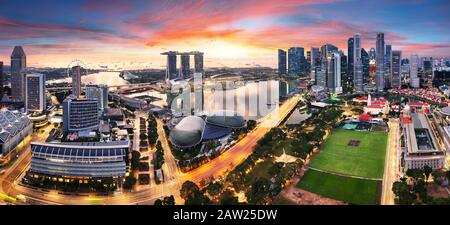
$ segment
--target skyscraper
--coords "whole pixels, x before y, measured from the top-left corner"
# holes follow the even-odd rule
[[[278,49],[278,74],[281,75],[286,75],[287,65],[287,58],[286,51],[282,50],[283,49]]]
[[[405,58],[401,60],[401,78],[403,82],[405,79],[410,77],[410,65],[409,61],[410,62],[408,58]]]
[[[182,53],[180,58],[181,62],[180,75],[179,77],[185,79],[191,78],[190,77],[190,57],[189,53]]]
[[[387,88],[391,88],[391,79],[392,81],[391,72],[391,56],[392,46],[390,45],[386,45],[385,50],[385,86]]]
[[[338,52],[338,48],[335,46],[331,44],[326,43],[328,44],[326,44],[321,47],[321,52],[323,57],[328,58],[329,54],[331,53]]]
[[[4,62],[0,61],[0,98],[2,98],[4,94],[3,79],[3,63]]]
[[[433,73],[433,59],[430,57],[423,57],[421,58],[422,70],[422,74],[421,79],[424,86],[432,87]]]
[[[341,76],[341,67],[340,54],[337,52],[330,52],[327,59],[328,63],[327,74],[327,86],[330,92],[333,93],[337,94],[342,93]]]
[[[312,68],[318,64],[320,55],[319,52],[319,48],[316,48],[312,47],[311,50],[311,68]]]
[[[165,80],[172,80],[176,78],[177,78],[177,52],[171,51],[167,52],[161,53],[163,55],[167,55],[166,72]]]
[[[376,39],[376,72],[375,76],[376,88],[379,92],[380,91],[384,90],[385,86],[385,58],[385,50],[384,37],[384,33],[378,33]]]
[[[348,90],[352,90],[353,89],[354,67],[354,62],[353,64],[354,56],[354,38],[352,37],[351,36],[348,40],[348,48],[347,55],[348,53],[347,62],[347,74],[349,83],[348,84]]]
[[[341,79],[342,91],[345,93],[347,93],[349,90],[348,69],[347,64],[347,56],[343,53],[345,52],[340,51],[341,71]]]
[[[301,65],[306,62],[304,55],[304,48],[300,47],[290,47],[288,51],[288,72],[289,76],[296,77],[304,75],[302,69],[305,65]]]
[[[328,63],[326,58],[322,56],[321,63],[316,68],[316,85],[320,86],[325,88],[327,85],[327,71]]]
[[[108,86],[103,84],[98,85],[90,84],[88,85],[86,85],[86,98],[91,99],[96,99],[98,103],[98,110],[102,112],[104,111],[104,109],[108,107]]]
[[[26,100],[25,104],[27,113],[28,112],[42,112],[44,111],[46,107],[45,86],[45,76],[44,74],[40,74],[34,73],[35,74],[30,74],[26,75],[26,89],[25,87],[26,93]]]
[[[366,85],[370,83],[370,64],[369,66],[370,61],[370,57],[368,53],[366,52],[364,48],[362,48],[361,51],[361,58],[362,66],[363,80],[363,84]]]
[[[409,83],[410,81],[410,87],[414,88],[418,88],[420,85],[420,80],[418,76],[419,63],[419,57],[418,55],[413,53],[411,56],[410,65],[410,78]]]
[[[395,51],[392,51],[391,64],[391,87],[394,88],[401,88],[401,69],[400,71],[401,65],[401,51],[397,50],[393,50]]]
[[[16,101],[25,101],[25,86],[26,64],[26,55],[22,47],[20,46],[15,46],[13,51],[11,55],[11,87],[13,87],[11,90],[11,95],[13,100]]]
[[[71,68],[72,86],[72,94],[77,98],[79,98],[81,94],[82,89],[81,86],[82,86],[81,79],[81,67],[79,66],[75,66]]]
[[[104,84],[100,84],[98,85],[99,89],[100,97],[101,98],[100,105],[100,109],[103,110],[108,108],[108,96],[109,92],[108,90],[108,86]]]
[[[371,48],[369,51],[369,59],[372,60],[376,60],[376,52],[375,48]]]
[[[361,36],[359,33],[355,33],[353,40],[354,41],[353,54],[353,65],[354,63],[353,71],[354,79],[353,77],[354,87],[356,91],[363,91],[363,66],[361,56]]]
[[[194,55],[194,64],[195,68],[194,69],[195,73],[202,73],[204,72],[203,63],[203,52],[199,52],[195,51],[197,52],[192,52]]]

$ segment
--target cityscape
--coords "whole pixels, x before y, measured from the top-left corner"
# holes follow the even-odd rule
[[[15,10],[22,5],[16,2],[4,3],[0,10],[0,204],[7,205],[365,205],[450,205],[450,33],[447,1],[395,1],[385,8],[388,1],[291,1],[240,1],[92,1],[49,1],[41,5],[31,1],[21,14]],[[50,10],[55,14],[22,16],[37,9]],[[371,19],[354,19],[370,10]],[[412,12],[421,19],[412,20],[409,16]],[[362,12],[354,12],[352,7],[359,8]],[[338,10],[349,10],[347,14]]]

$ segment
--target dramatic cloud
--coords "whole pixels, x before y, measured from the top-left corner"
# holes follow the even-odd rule
[[[25,5],[13,1],[4,3],[0,12],[0,60],[7,61],[14,45],[23,45],[29,57],[30,65],[55,65],[64,64],[63,60],[82,57],[86,60],[92,60],[93,64],[121,61],[131,65],[133,59],[142,62],[149,61],[148,65],[156,67],[164,65],[164,58],[158,54],[166,50],[200,50],[205,52],[205,66],[228,65],[258,64],[276,67],[276,49],[296,46],[308,48],[321,46],[326,43],[334,44],[346,52],[347,46],[347,39],[357,33],[361,33],[363,48],[374,48],[376,32],[385,32],[386,44],[392,44],[393,48],[404,51],[404,56],[409,56],[413,52],[428,56],[445,57],[450,56],[450,35],[449,16],[445,9],[450,7],[450,2],[443,0],[435,0],[431,2],[413,1],[393,1],[381,0],[376,2],[337,0],[231,0],[225,1],[203,0],[170,1],[162,0],[146,1],[142,0],[130,1],[109,0],[91,1],[74,1],[66,2],[49,0],[41,3],[32,1]]]

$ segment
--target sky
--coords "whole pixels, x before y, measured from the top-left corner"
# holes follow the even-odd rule
[[[166,60],[160,53],[168,50],[183,51],[204,51],[205,67],[269,66],[275,68],[277,64],[277,48],[286,49],[290,47],[304,47],[306,51],[312,47],[319,47],[326,43],[334,44],[345,52],[347,51],[347,39],[356,33],[362,33],[362,45],[367,51],[375,45],[376,32],[385,32],[385,42],[392,45],[394,50],[402,50],[403,57],[408,57],[414,52],[421,56],[444,57],[450,58],[450,0],[398,0],[375,0],[367,1],[345,0],[202,0],[193,1],[185,0],[120,1],[116,0],[78,1],[64,0],[16,1],[0,0],[0,60],[9,65],[11,51],[15,45],[22,45],[27,55],[27,65],[35,67],[67,67],[75,60],[81,60],[89,67],[96,68],[103,66],[126,69],[141,68],[164,68]]]

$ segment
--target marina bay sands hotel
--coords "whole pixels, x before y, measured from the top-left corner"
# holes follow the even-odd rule
[[[161,55],[167,55],[166,80],[171,80],[179,78],[186,79],[191,78],[190,61],[190,56],[194,54],[194,66],[195,64],[194,71],[196,73],[203,73],[203,52],[195,51],[187,52],[169,51],[161,53]],[[181,65],[178,75],[177,72],[177,55],[180,55],[181,62],[180,65]]]

